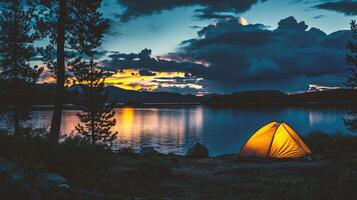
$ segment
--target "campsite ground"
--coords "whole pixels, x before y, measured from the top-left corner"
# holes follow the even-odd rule
[[[353,136],[314,134],[307,138],[303,138],[313,151],[315,160],[311,161],[241,161],[237,160],[237,155],[228,155],[197,159],[184,156],[158,154],[154,152],[145,155],[134,153],[128,150],[117,153],[102,151],[87,145],[78,144],[75,139],[50,148],[42,139],[36,138],[21,139],[10,136],[0,135],[0,156],[13,163],[14,168],[4,173],[0,170],[0,186],[3,180],[16,176],[16,167],[21,168],[25,175],[21,182],[14,185],[12,194],[10,190],[5,191],[6,195],[19,194],[19,186],[30,189],[29,194],[37,190],[36,185],[42,185],[36,180],[44,173],[56,173],[68,180],[69,189],[65,187],[60,189],[48,190],[44,193],[39,189],[36,195],[42,199],[59,199],[84,200],[95,199],[106,200],[129,199],[249,199],[307,199],[355,199],[357,192],[356,188],[357,182],[357,137]],[[4,161],[0,158],[0,169],[3,165]],[[5,199],[2,193],[0,188],[0,199]],[[16,199],[13,195],[9,199]]]
[[[353,199],[352,197],[357,195],[356,189],[354,188],[357,184],[357,155],[346,153],[317,155],[317,159],[311,162],[297,161],[243,162],[237,161],[236,155],[229,155],[213,158],[195,159],[173,156],[162,156],[146,158],[147,162],[166,163],[170,167],[171,171],[169,172],[164,169],[152,170],[153,174],[134,174],[130,172],[142,164],[142,158],[126,157],[118,158],[118,173],[122,175],[119,179],[119,185],[124,186],[121,195],[140,197],[144,199]]]

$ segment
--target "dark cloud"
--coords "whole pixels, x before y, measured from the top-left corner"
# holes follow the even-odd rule
[[[282,19],[278,24],[278,30],[282,30],[293,31],[300,32],[304,31],[308,28],[308,24],[307,26],[304,21],[298,23],[296,19],[293,17],[291,16],[285,19]]]
[[[164,10],[168,10],[173,9],[177,7],[192,6],[196,5],[204,7],[201,9],[196,9],[197,16],[201,18],[224,18],[232,15],[227,14],[223,14],[222,12],[239,13],[249,10],[251,6],[259,2],[263,2],[267,0],[202,0],[142,0],[117,0],[119,4],[125,7],[125,11],[121,16],[121,21],[127,21],[134,17],[151,15],[160,12]]]
[[[316,19],[320,19],[325,17],[325,15],[318,15],[312,18]]]
[[[219,21],[215,24],[209,25],[198,30],[197,37],[183,42],[178,50],[158,58],[152,58],[150,49],[145,49],[139,53],[124,54],[119,52],[110,52],[108,58],[102,61],[102,65],[110,71],[116,71],[124,69],[139,69],[142,75],[151,75],[156,72],[185,72],[185,78],[175,80],[176,85],[192,84],[199,78],[201,84],[210,92],[230,92],[248,89],[277,89],[287,91],[305,90],[309,84],[342,85],[346,72],[345,58],[347,41],[351,38],[351,31],[343,30],[328,34],[316,28],[309,28],[305,22],[298,22],[293,16],[279,21],[277,29],[271,30],[262,24],[253,24],[243,25],[239,23],[239,18],[231,18]],[[156,79],[155,81],[167,84],[173,80]]]
[[[184,72],[189,73],[195,75],[202,74],[206,67],[200,64],[197,64],[193,62],[185,61],[179,61],[167,60],[164,58],[153,58],[151,55],[151,50],[147,49],[143,49],[140,53],[136,54],[134,53],[126,54],[118,52],[112,52],[109,56],[108,54],[108,58],[101,61],[103,67],[107,70],[112,71],[116,71],[126,69],[140,69],[143,74],[148,74],[148,71],[169,72]]]
[[[204,61],[210,65],[201,75],[205,80],[214,82],[218,86],[229,88],[236,90],[247,88],[257,88],[262,89],[272,87],[276,87],[276,89],[291,90],[302,89],[308,85],[307,81],[319,80],[324,76],[339,76],[345,73],[346,69],[344,59],[346,51],[345,46],[347,42],[351,37],[350,31],[339,31],[328,35],[319,29],[313,28],[308,29],[308,26],[303,22],[299,22],[293,17],[289,17],[280,21],[276,30],[269,30],[264,26],[260,24],[252,24],[244,26],[238,23],[238,19],[234,18],[223,20],[216,24],[205,27],[200,30],[197,38],[183,42],[183,46],[178,52],[168,55],[173,58],[180,60],[185,59],[193,61]],[[333,84],[339,84],[343,81],[338,82],[333,82]],[[290,85],[295,80],[299,80]]]
[[[155,73],[154,73],[148,70],[140,70],[139,73],[141,76],[154,76],[157,74]]]
[[[315,6],[313,7],[316,8],[321,9],[334,11],[338,12],[343,13],[346,15],[357,15],[357,1],[353,0],[340,0],[342,1],[328,2],[322,3]]]

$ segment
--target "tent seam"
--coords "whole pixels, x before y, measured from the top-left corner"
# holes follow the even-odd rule
[[[278,129],[281,124],[281,122],[277,128],[276,128],[272,137],[271,144],[270,142],[269,148],[267,154],[268,157],[270,157],[270,154],[273,142],[275,138],[275,135]]]
[[[295,139],[290,133],[288,129],[287,130],[283,123],[281,124],[289,135],[293,140],[297,146],[298,148],[301,152],[302,154],[303,152],[303,155],[307,153],[301,148],[299,144]]]

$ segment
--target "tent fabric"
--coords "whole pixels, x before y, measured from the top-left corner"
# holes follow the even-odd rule
[[[284,159],[285,158],[300,158],[312,154],[311,150],[307,146],[293,129],[285,123],[271,122],[261,128],[252,135],[244,145],[241,150],[239,156],[244,157],[272,158]]]

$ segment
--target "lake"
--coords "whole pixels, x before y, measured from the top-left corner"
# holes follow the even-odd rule
[[[274,120],[287,122],[290,125],[301,135],[307,134],[312,131],[322,131],[330,133],[338,131],[345,133],[349,133],[344,125],[343,120],[347,115],[345,110],[333,108],[329,109],[323,108],[285,108],[263,109],[221,108],[216,108],[197,105],[199,106],[175,106],[140,108],[125,107],[121,108],[117,108],[115,116],[117,123],[114,130],[119,132],[117,142],[120,147],[129,146],[139,149],[143,147],[151,146],[160,152],[167,153],[184,154],[188,148],[198,142],[207,145],[212,156],[238,152],[245,141],[258,129],[265,124]],[[34,111],[32,120],[25,123],[24,126],[31,126],[35,128],[49,128],[52,112],[47,110],[45,111]],[[78,110],[66,110],[63,114],[63,119],[61,127],[61,133],[71,133],[75,126],[79,121],[76,114]],[[0,125],[6,127],[3,121]]]

